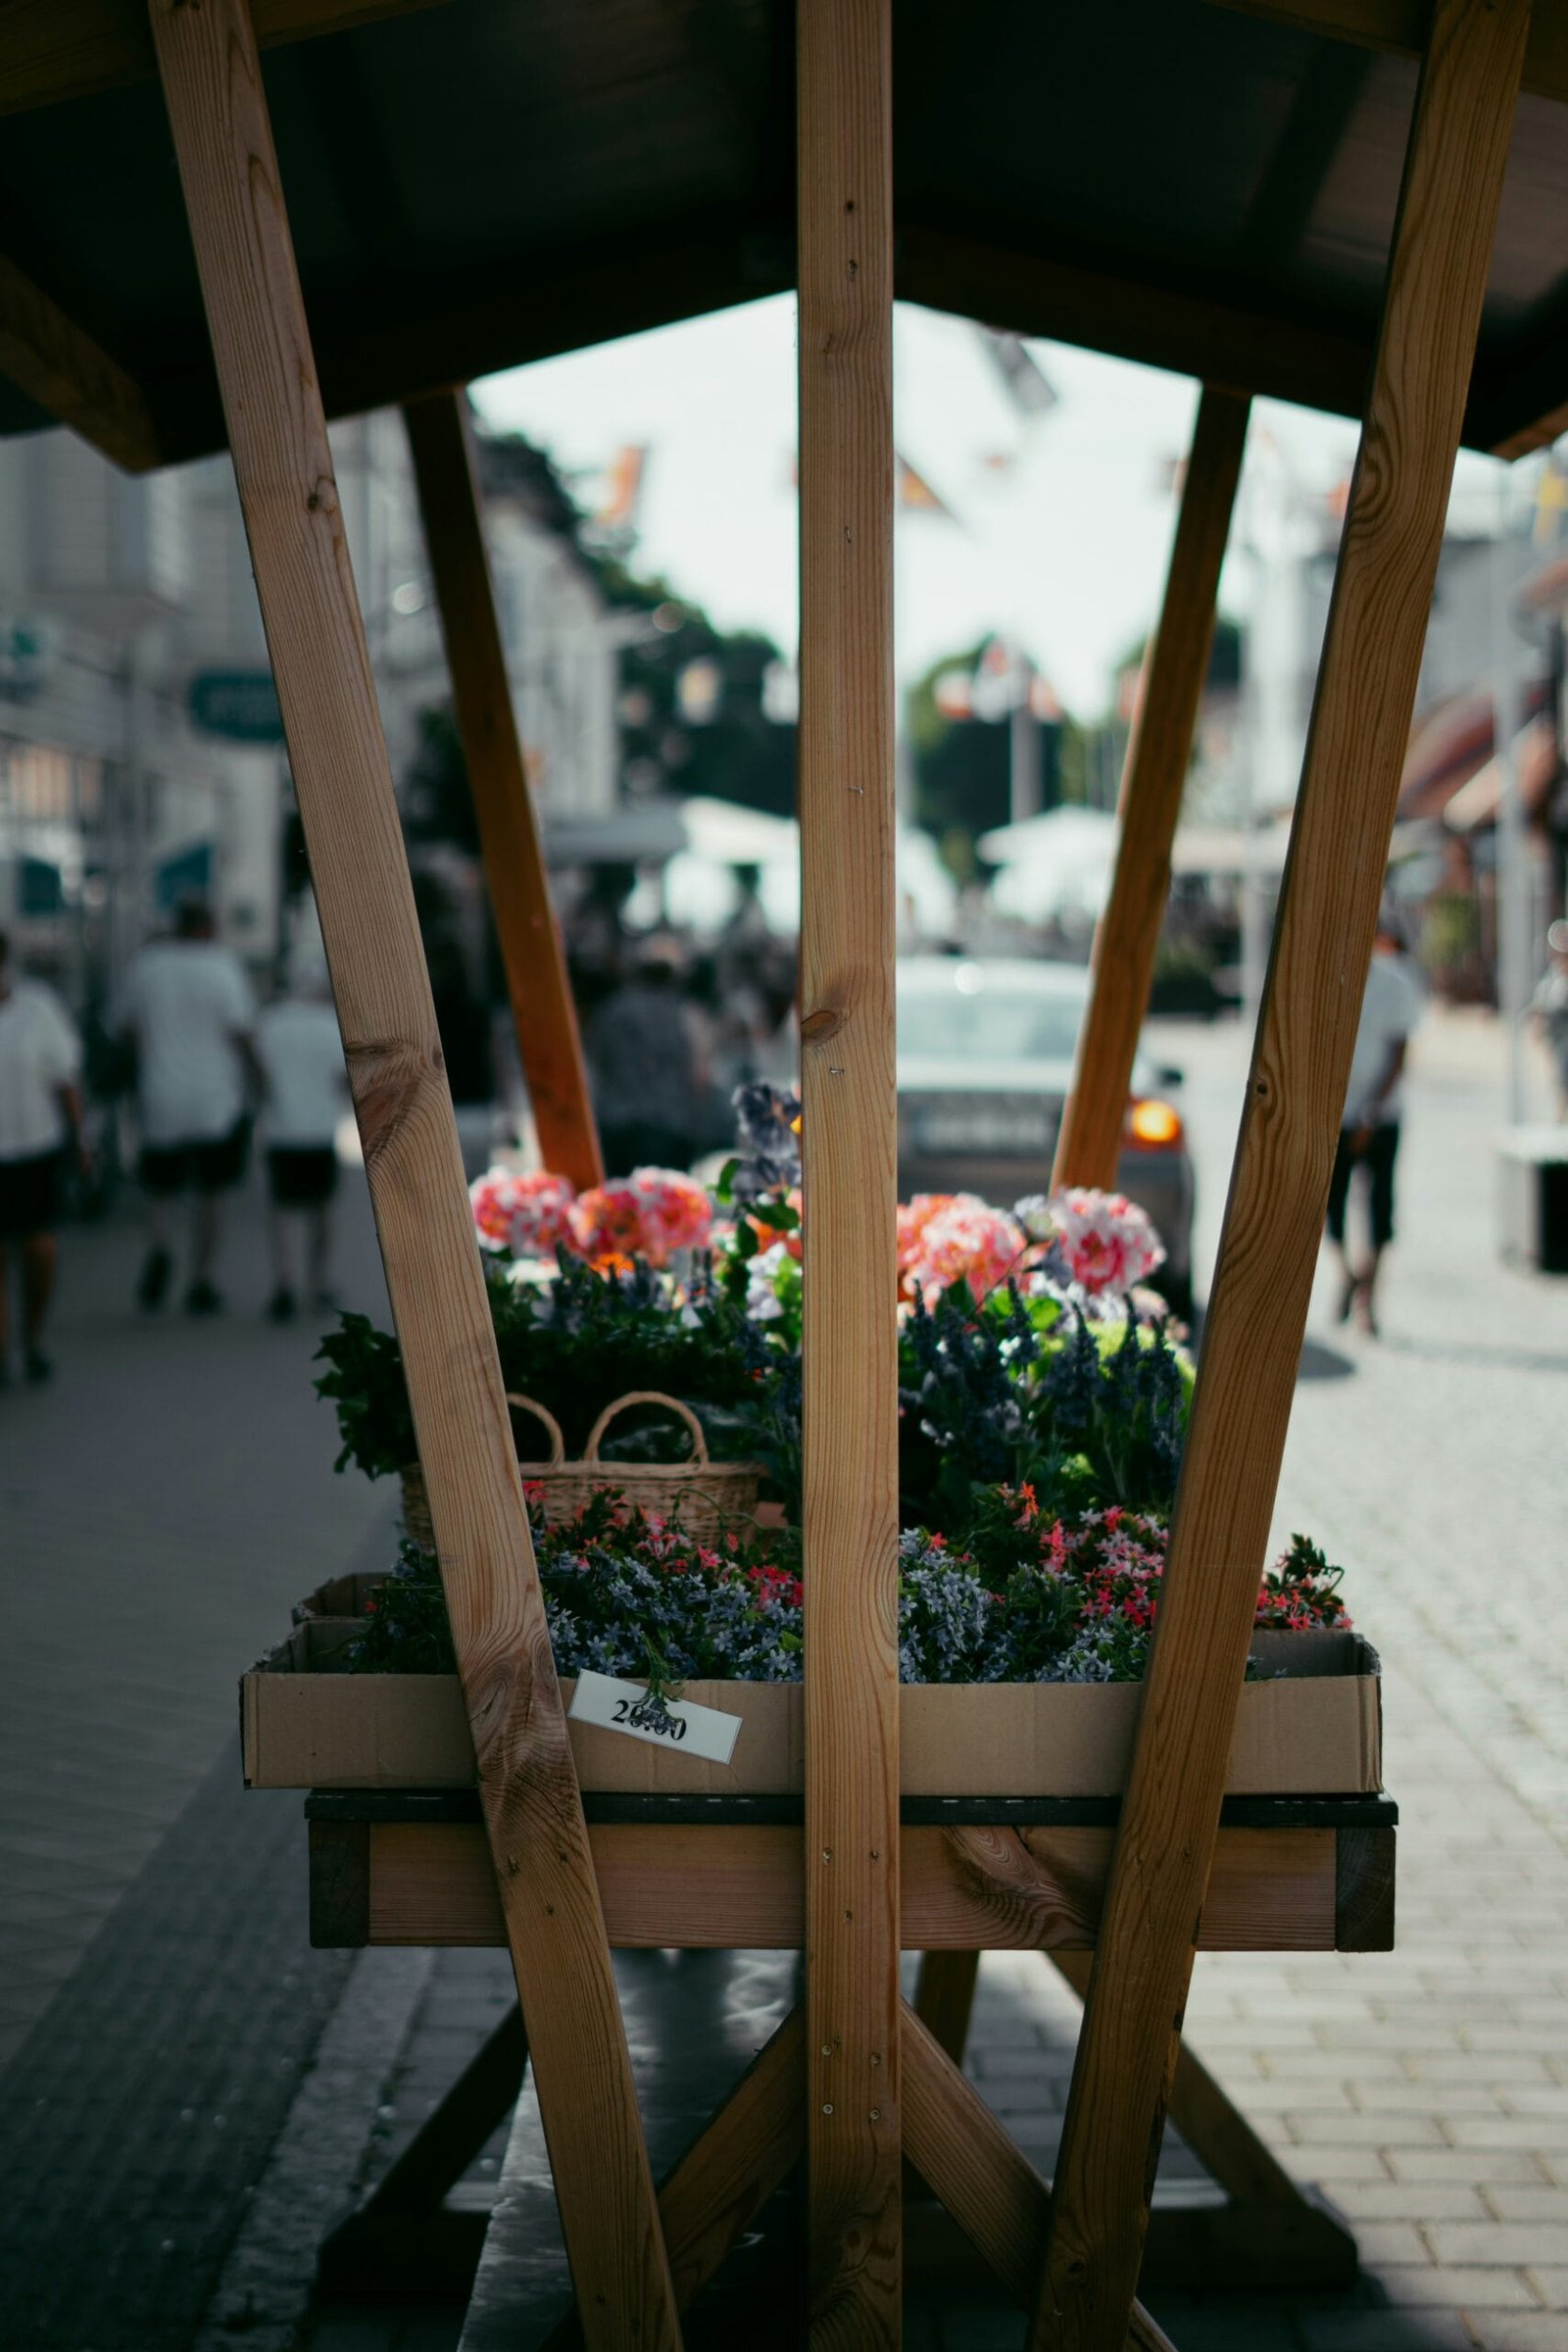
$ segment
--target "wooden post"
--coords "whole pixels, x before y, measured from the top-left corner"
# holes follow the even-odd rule
[[[1053,1186],[1113,1187],[1131,1078],[1170,880],[1170,859],[1213,634],[1216,594],[1245,443],[1250,404],[1248,397],[1204,386],[1188,463],[1158,628],[1149,659],[1142,704],[1129,744],[1120,799],[1120,834],[1111,890],[1095,940],[1089,1004],[1054,1162]]]
[[[451,673],[458,728],[463,744],[517,1042],[544,1165],[568,1177],[580,1191],[603,1182],[604,1170],[562,938],[552,908],[538,819],[522,755],[494,600],[463,392],[447,391],[407,403],[403,410]]]
[[[1216,1831],[1228,1752],[1276,1490],[1462,419],[1529,20],[1528,0],[1438,0],[1417,97],[1385,295],[1379,343],[1326,636],[1178,1499],[1140,1733],[1120,1824],[1054,2180],[1045,2264],[1031,2342],[1054,2352],[1120,2352],[1148,2217],[1150,2188]]]
[[[913,2007],[915,2015],[950,2059],[961,2066],[966,2044],[978,1974],[979,1955],[978,1951],[937,1951],[923,1952],[919,1964]]]
[[[801,959],[805,1187],[804,1539],[805,1558],[808,2123],[813,2347],[895,2348],[901,2342],[901,2124],[900,2124],[897,1533],[896,1085],[892,609],[892,416],[891,0],[799,0],[799,371],[801,478]]]
[[[531,1545],[252,28],[243,0],[152,0],[151,21],[303,822],[480,1776],[481,1795],[535,2069],[564,2232],[590,2347],[675,2347],[678,2322]]]

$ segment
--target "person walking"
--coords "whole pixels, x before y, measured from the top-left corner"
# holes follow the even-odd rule
[[[1376,1287],[1382,1258],[1395,1233],[1395,1168],[1399,1143],[1402,1082],[1409,1039],[1423,1010],[1423,991],[1405,953],[1397,915],[1387,907],[1381,912],[1369,970],[1328,1199],[1327,1229],[1339,1258],[1342,1280],[1337,1315],[1345,1323],[1354,1309],[1361,1328],[1377,1336]],[[1352,1270],[1347,1240],[1347,1217],[1351,1177],[1362,1168],[1367,1178],[1370,1253],[1360,1272]]]
[[[28,1381],[41,1382],[52,1369],[42,1348],[44,1324],[56,1281],[58,1254],[56,1233],[69,1153],[82,1159],[81,1046],[70,1017],[52,989],[13,976],[9,938],[0,932],[0,1386],[9,1381],[10,1259],[14,1248],[21,1260],[24,1366]]]
[[[138,1300],[150,1312],[163,1305],[174,1268],[171,1245],[172,1204],[184,1193],[194,1197],[191,1270],[184,1305],[195,1316],[220,1312],[223,1302],[213,1279],[220,1235],[221,1198],[243,1178],[249,1150],[248,1091],[258,1076],[253,1040],[256,1005],[239,958],[217,942],[211,910],[195,899],[180,905],[172,937],[149,944],[132,959],[117,1005],[116,1025],[134,1044],[140,1146],[138,1175],[148,1200],[149,1250],[138,1284]]]
[[[324,964],[311,971],[264,1011],[257,1028],[256,1048],[263,1083],[262,1122],[270,1197],[270,1231],[274,1286],[267,1313],[275,1322],[293,1318],[297,1303],[290,1226],[297,1217],[304,1222],[306,1279],[314,1306],[330,1308],[331,1205],[339,1177],[334,1136],[349,1098],[338,1024]]]
[[[1557,1116],[1568,1122],[1568,921],[1560,918],[1552,922],[1546,935],[1550,965],[1534,994],[1530,1009],[1551,1055],[1558,1093]]]

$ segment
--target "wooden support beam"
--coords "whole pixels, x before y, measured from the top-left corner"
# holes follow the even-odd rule
[[[1348,415],[1360,412],[1371,352],[1360,340],[1292,318],[1089,267],[901,219],[897,285],[899,298],[1184,373],[1233,391],[1277,397]]]
[[[490,577],[464,394],[446,391],[404,406],[424,533],[439,604],[458,722],[471,789],[489,893],[507,978],[514,1022],[544,1165],[583,1190],[603,1182],[604,1169],[562,937],[552,907],[538,817],[523,759]]]
[[[1528,0],[1438,0],[1412,125],[1366,418],[1349,501],[1195,1398],[1144,1708],[1064,2124],[1047,2255],[1031,2341],[1054,2352],[1108,2352],[1119,2345],[1136,2282],[1153,2167],[1214,1843],[1225,1768],[1278,1480],[1337,1135],[1360,1009],[1493,240],[1529,19]]]
[[[1167,2109],[1168,2116],[1217,2184],[1241,2205],[1303,2202],[1301,2189],[1243,2117],[1208,2071],[1183,2041],[1178,2053]],[[1092,1969],[1092,1954],[1061,1950],[1051,1955],[1052,1963],[1082,1999],[1086,1997]]]
[[[609,1939],[622,1949],[800,1949],[807,1934],[800,1829],[594,1824],[590,1837]],[[908,1947],[928,1954],[1090,1947],[1096,1938],[1113,1843],[1110,1830],[1071,1829],[954,1833],[907,1827],[900,1835],[904,1931]],[[495,1944],[505,1941],[505,1928],[483,1833],[477,1825],[318,1821],[311,1824],[313,1934],[319,1944]],[[1360,1925],[1339,1909],[1339,1840],[1363,1835],[1353,1831],[1237,1829],[1221,1830],[1200,1935],[1200,1948],[1309,1951],[1389,1947],[1385,1917]],[[1373,1832],[1392,1849],[1394,1832]]]
[[[660,2204],[679,2304],[683,2311],[769,2200],[801,2154],[805,2144],[806,2015],[799,2005],[783,2021],[728,2099],[660,2190]]]
[[[162,462],[153,421],[142,387],[5,256],[0,255],[0,373],[50,415],[74,429],[121,466],[144,472]]]
[[[978,1975],[979,1951],[935,1951],[922,1954],[913,2004],[915,2014],[953,2063],[962,2066]]]
[[[901,2015],[905,2063],[906,2139],[909,2160],[1007,2289],[1026,2308],[1033,2293],[1050,2204],[1050,2189],[1009,2137],[990,2108],[907,2004]],[[1134,2304],[1125,2341],[1138,2352],[1174,2352],[1165,2335],[1142,2306]]]
[[[800,808],[802,859],[801,977],[805,1218],[804,1469],[808,2085],[811,2343],[815,2352],[893,2350],[901,2343],[902,2184],[899,2097],[899,1769],[898,1764],[895,935],[892,609],[893,602],[891,0],[800,0],[798,16],[801,579]]]
[[[25,111],[155,76],[155,51],[140,11],[122,0],[0,0],[0,114]],[[444,0],[254,0],[253,18],[258,45],[267,48],[342,30],[416,9],[444,4]]]
[[[535,2066],[571,2270],[586,2313],[590,2346],[675,2346],[676,2311],[533,1554],[254,38],[243,0],[152,0],[151,23],[302,816],[389,1289],[435,1526],[450,1620],[475,1745],[479,1787]]]
[[[1317,35],[1411,58],[1422,56],[1431,11],[1431,0],[1216,0],[1216,4],[1237,13],[1257,16]],[[1568,101],[1568,15],[1548,1],[1535,10],[1526,45],[1521,86],[1527,93]]]
[[[799,2005],[790,2011],[722,2105],[660,2188],[660,2208],[680,2308],[684,2312],[746,2230],[750,2228],[799,2158],[805,2145],[805,2010]],[[545,2341],[544,2352],[571,2352],[581,2339],[575,2313],[562,2322]]]
[[[1146,665],[1142,703],[1130,739],[1120,797],[1120,833],[1110,893],[1095,938],[1089,1002],[1054,1158],[1053,1185],[1111,1188],[1114,1184],[1133,1066],[1146,1013],[1157,941],[1169,888],[1171,856],[1213,634],[1215,603],[1246,439],[1249,399],[1206,386],[1201,396],[1185,479],[1159,623]]]

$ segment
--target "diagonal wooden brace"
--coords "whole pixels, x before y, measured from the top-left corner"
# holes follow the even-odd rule
[[[1119,2352],[1133,2296],[1384,875],[1529,24],[1528,0],[1438,0],[1412,124],[1362,441],[1350,497],[1257,1034],[1138,1738],[1070,2091],[1031,2343],[1052,2352]]]
[[[152,27],[311,863],[375,1215],[426,1479],[490,1842],[535,2068],[571,2269],[593,2347],[676,2347],[681,2335],[526,1519],[254,38],[245,0],[151,0]]]
[[[1188,464],[1158,627],[1149,656],[1142,700],[1128,749],[1121,793],[1119,840],[1109,896],[1096,933],[1088,1006],[1054,1162],[1053,1186],[1112,1187],[1115,1181],[1128,1095],[1169,885],[1171,856],[1212,641],[1216,599],[1250,409],[1248,397],[1206,386],[1202,392]]]
[[[487,557],[464,393],[449,390],[406,404],[403,410],[452,680],[456,717],[466,762],[487,884],[506,975],[514,1030],[544,1165],[583,1190],[603,1182],[604,1170],[562,936],[552,908],[539,821],[519,738]]]
[[[1009,2292],[1026,2308],[1035,2291],[1040,2247],[1048,2219],[1052,2192],[981,2097],[909,2005],[903,2012],[906,2144],[908,2158]],[[1134,2303],[1124,2340],[1136,2352],[1173,2352],[1168,2340],[1143,2305]]]

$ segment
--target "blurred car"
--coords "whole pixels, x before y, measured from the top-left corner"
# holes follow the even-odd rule
[[[899,1193],[967,1191],[1004,1208],[1026,1194],[1047,1190],[1088,996],[1088,969],[1060,962],[926,956],[904,959],[898,965]],[[1168,1253],[1156,1285],[1182,1315],[1191,1312],[1194,1175],[1182,1115],[1172,1097],[1181,1075],[1140,1058],[1134,1068],[1116,1182],[1152,1217]]]

